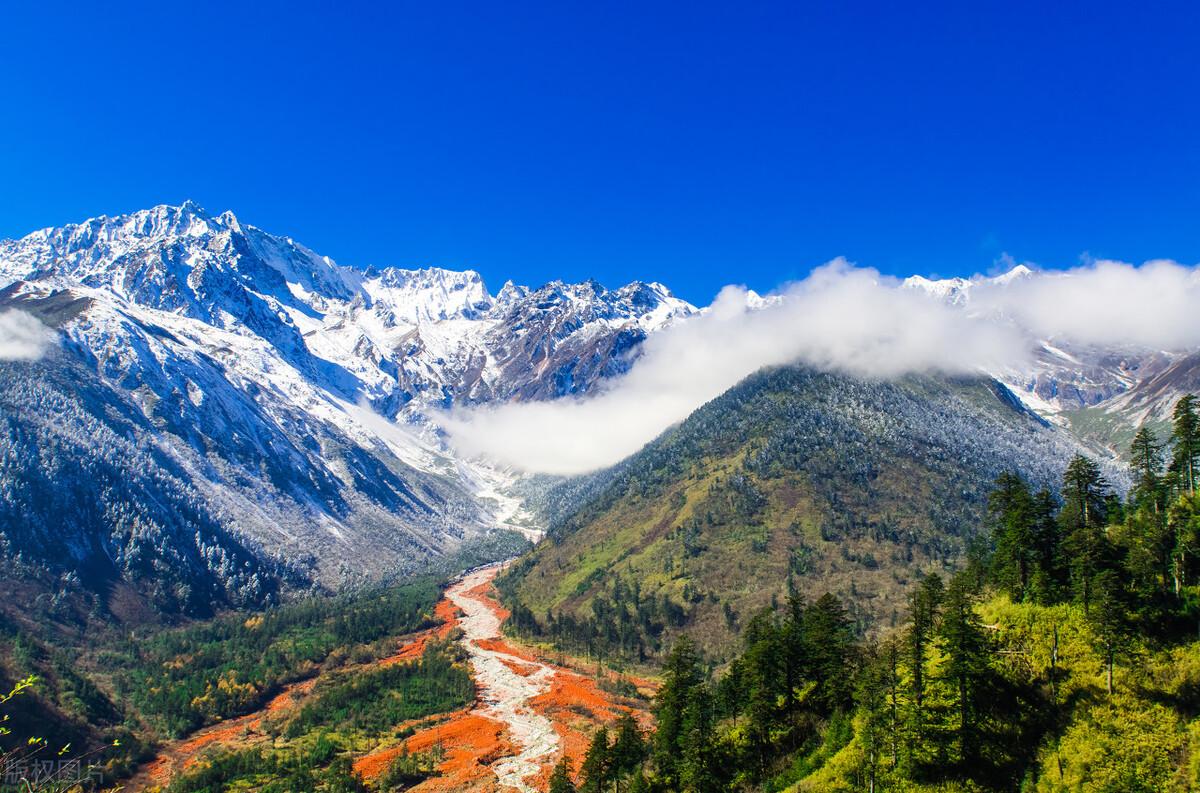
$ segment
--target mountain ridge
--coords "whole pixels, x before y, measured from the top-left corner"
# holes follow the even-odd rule
[[[194,610],[205,600],[247,602],[238,592],[275,592],[281,586],[332,586],[411,572],[470,543],[492,543],[498,527],[532,533],[516,499],[504,493],[512,474],[452,456],[440,438],[431,412],[455,404],[507,399],[537,399],[585,391],[604,376],[623,370],[644,336],[696,310],[659,285],[632,284],[617,290],[555,282],[536,289],[508,284],[492,297],[477,273],[430,268],[369,270],[344,267],[288,238],[268,234],[226,213],[213,216],[190,202],[38,231],[20,240],[0,241],[0,309],[26,311],[54,329],[59,341],[41,363],[0,363],[0,379],[10,395],[6,417],[11,438],[32,437],[63,447],[62,460],[42,460],[20,441],[6,446],[9,465],[0,468],[0,524],[17,547],[51,542],[80,552],[38,557],[50,578],[80,569],[88,557],[109,559],[94,595],[109,589],[104,580],[128,580],[154,592],[156,574],[189,596],[156,599]],[[111,479],[138,481],[130,454],[118,454],[111,478],[71,479],[69,470],[89,470],[121,436],[161,454],[136,465],[179,472],[163,481],[213,516],[205,539],[154,506],[171,500],[98,488]],[[244,546],[269,569],[288,569],[288,575],[246,590],[232,571],[193,563],[140,568],[119,548],[133,544],[145,558],[169,558],[168,548],[203,559],[207,548]],[[73,523],[55,522],[46,504],[25,504],[19,494],[23,481],[64,476],[100,511]],[[22,408],[25,393],[44,393],[69,406],[56,424]],[[137,531],[123,533],[106,513],[137,514]],[[20,530],[31,517],[51,532],[35,542]],[[114,411],[126,417],[116,435],[105,429]],[[70,371],[81,399],[56,375]]]

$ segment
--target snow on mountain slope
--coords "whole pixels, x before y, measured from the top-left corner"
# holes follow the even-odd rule
[[[918,275],[908,277],[902,284],[906,288],[923,291],[953,305],[962,305],[968,301],[972,283],[969,279],[959,278],[932,280]]]
[[[191,202],[35,232],[24,239],[0,242],[0,307],[25,310],[60,331],[61,348],[36,367],[7,366],[3,378],[16,401],[25,388],[63,389],[62,380],[35,387],[54,370],[67,372],[99,397],[73,404],[70,432],[84,435],[106,422],[114,409],[128,418],[118,432],[140,446],[157,448],[190,499],[204,504],[215,543],[235,543],[296,579],[335,585],[415,568],[503,525],[530,532],[517,501],[504,494],[508,475],[447,454],[427,414],[430,408],[500,399],[536,399],[586,391],[599,378],[625,369],[644,335],[696,311],[658,284],[632,284],[614,291],[596,284],[550,284],[535,290],[509,283],[493,298],[477,273],[441,270],[357,269],[338,265],[297,243],[242,223],[231,213],[212,216]],[[62,527],[57,542],[75,548],[77,567],[100,553],[113,563],[105,575],[137,579],[103,521]],[[0,524],[9,540],[17,538],[20,480],[48,470],[25,449],[0,479]],[[168,514],[149,513],[140,518],[147,547],[194,546]],[[274,591],[274,586],[213,583],[202,569],[184,583],[193,591]],[[11,432],[51,437],[56,429],[16,409],[7,416]],[[90,499],[126,511],[139,500],[95,491]],[[82,442],[66,457],[87,468],[91,454]]]
[[[413,324],[452,319],[477,319],[485,317],[494,304],[493,299],[487,291],[479,274],[473,271],[456,272],[433,268],[418,270],[407,270],[388,268],[363,282],[363,288],[375,302],[382,303],[391,310],[393,318]]]

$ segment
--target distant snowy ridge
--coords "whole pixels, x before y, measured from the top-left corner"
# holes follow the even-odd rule
[[[535,290],[509,282],[493,297],[477,272],[440,269],[358,269],[341,266],[288,238],[274,236],[239,221],[230,211],[212,217],[190,201],[179,207],[167,206],[35,232],[20,240],[0,242],[0,287],[22,280],[46,288],[88,290],[91,298],[113,300],[132,313],[152,310],[191,319],[241,335],[254,334],[269,342],[302,371],[330,363],[351,376],[323,384],[380,403],[387,413],[413,400],[438,403],[503,398],[516,392],[539,397],[586,389],[594,375],[574,376],[572,359],[555,353],[560,345],[579,353],[587,352],[586,340],[623,332],[639,337],[697,311],[660,284],[636,282],[612,291],[593,281],[575,285],[556,281]],[[531,322],[540,330],[538,371],[558,377],[562,390],[547,382],[534,389],[506,352],[514,338],[529,335]]]
[[[1066,339],[1037,339],[1034,346],[1032,366],[1021,370],[1010,369],[991,373],[994,377],[1007,385],[1028,407],[1051,421],[1066,424],[1065,414],[1075,410],[1119,404],[1117,398],[1141,382],[1152,378],[1182,358],[1186,351],[1170,352],[1127,345],[1122,348],[1081,345]],[[903,288],[920,291],[946,303],[970,311],[974,308],[973,299],[979,290],[1003,289],[1027,279],[1057,276],[1037,273],[1027,266],[1020,264],[995,277],[977,276],[970,278],[928,279],[917,275],[903,280]]]

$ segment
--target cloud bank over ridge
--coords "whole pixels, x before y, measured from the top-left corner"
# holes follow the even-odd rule
[[[649,337],[630,371],[587,396],[457,410],[441,418],[457,451],[530,472],[577,474],[614,464],[747,376],[767,366],[800,363],[866,378],[892,378],[915,372],[968,373],[1023,366],[1029,359],[1036,339],[1065,339],[1084,344],[1123,344],[1152,349],[1200,348],[1200,270],[1168,261],[1152,261],[1140,266],[1102,260],[1071,270],[1036,273],[1012,279],[971,279],[969,302],[953,305],[880,273],[837,259],[813,271],[806,279],[783,287],[765,307],[753,309],[744,287],[727,286],[702,314]]]

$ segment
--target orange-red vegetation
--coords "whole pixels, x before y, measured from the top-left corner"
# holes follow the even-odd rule
[[[517,674],[523,676],[528,677],[536,672],[541,668],[537,665],[516,660],[512,660],[505,658],[499,658],[500,662]]]
[[[436,627],[420,632],[398,648],[394,654],[383,659],[378,663],[382,666],[387,666],[416,659],[422,656],[430,639],[435,638],[441,640],[446,638],[454,629],[457,625],[459,615],[456,607],[447,598],[443,598],[435,605],[434,616],[439,623]]]
[[[318,679],[311,678],[290,685],[268,702],[260,711],[219,723],[202,729],[185,738],[166,747],[135,776],[126,784],[126,789],[134,791],[151,787],[162,787],[169,783],[172,776],[193,766],[206,749],[215,745],[232,744],[244,745],[266,738],[261,730],[263,717],[276,716],[293,707],[311,691]],[[441,623],[435,628],[420,632],[401,645],[396,653],[375,663],[382,666],[414,660],[422,655],[429,639],[433,637],[444,638],[457,626],[457,608],[443,598],[436,605],[434,615]]]
[[[533,652],[513,645],[506,640],[501,638],[494,639],[482,639],[475,642],[482,649],[505,653],[530,662],[538,661],[539,660]]]
[[[517,751],[505,736],[504,726],[499,722],[475,713],[466,712],[417,733],[399,745],[367,755],[355,761],[354,770],[369,781],[381,774],[392,760],[406,750],[411,753],[430,752],[439,747],[445,758],[438,767],[439,775],[420,784],[414,789],[422,791],[494,790],[495,780],[490,764]]]

